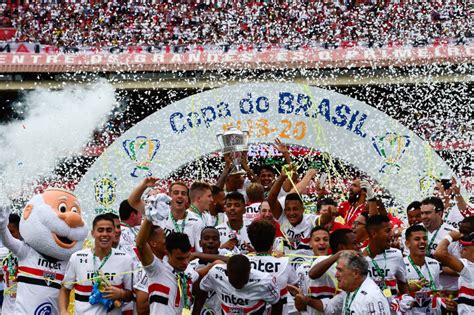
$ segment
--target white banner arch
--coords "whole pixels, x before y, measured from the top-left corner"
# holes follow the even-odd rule
[[[251,131],[250,143],[273,142],[276,136],[286,143],[300,145],[326,152],[357,167],[382,184],[400,204],[404,206],[431,193],[435,178],[452,176],[453,172],[428,144],[394,119],[367,104],[335,92],[305,85],[281,83],[255,83],[229,86],[196,94],[167,106],[144,119],[116,140],[95,162],[78,185],[76,191],[88,222],[98,213],[111,209],[118,209],[119,204],[146,175],[152,175],[162,178],[183,165],[209,153],[220,149],[215,136],[229,126],[238,126]]]

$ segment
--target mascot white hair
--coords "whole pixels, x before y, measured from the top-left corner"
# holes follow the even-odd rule
[[[23,240],[14,239],[7,227],[8,223],[9,213],[7,209],[0,210],[0,236],[4,244],[18,259],[17,292],[15,314],[58,314],[58,295],[69,258],[75,252],[81,249],[88,232],[86,225],[81,216],[81,209],[78,201],[74,194],[68,191],[60,189],[48,189],[43,194],[35,195],[27,204],[23,212],[20,223],[20,233]]]

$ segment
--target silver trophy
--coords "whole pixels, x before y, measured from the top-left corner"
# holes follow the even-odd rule
[[[241,174],[245,174],[246,173],[243,169],[241,164],[243,156],[243,152],[248,152],[249,131],[242,131],[236,128],[232,127],[226,131],[222,134],[218,134],[216,135],[218,142],[221,147],[223,154],[230,154],[233,162],[233,167],[229,175]]]

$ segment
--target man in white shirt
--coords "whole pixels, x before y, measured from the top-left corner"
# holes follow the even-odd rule
[[[368,262],[361,254],[353,251],[346,251],[341,254],[337,264],[335,277],[338,281],[338,285],[342,292],[334,297],[330,300],[323,300],[313,299],[312,305],[319,311],[325,314],[342,314],[346,315],[355,314],[363,314],[386,315],[390,313],[389,305],[387,300],[373,280],[368,275]],[[301,297],[301,292],[295,288],[291,288],[292,292],[297,294],[295,301],[305,301],[305,305],[310,303],[306,300],[311,298],[306,296]],[[297,304],[297,308],[301,307]]]
[[[96,216],[93,222],[92,236],[95,240],[94,245],[94,249],[86,249],[78,251],[72,255],[67,266],[63,282],[58,296],[60,315],[67,315],[71,290],[75,288],[75,314],[121,314],[122,310],[121,306],[123,302],[128,302],[132,300],[132,275],[133,265],[132,258],[124,252],[114,249],[112,246],[115,235],[115,229],[113,219],[106,214]],[[97,296],[101,299],[106,299],[105,303],[94,301],[93,296]]]
[[[312,265],[304,264],[298,268],[297,273],[300,279],[299,283],[299,287],[305,295],[312,298],[308,299],[299,300],[297,304],[305,306],[308,314],[319,314],[312,306],[313,299],[331,299],[337,293],[338,287],[337,282],[335,277],[337,261],[344,250],[358,250],[358,245],[354,233],[348,229],[338,229],[330,234],[329,241],[333,255],[331,256],[320,256],[313,261]],[[318,256],[316,251],[314,256]]]
[[[212,264],[196,271],[189,266],[191,254],[191,245],[186,234],[173,232],[166,237],[166,255],[162,260],[156,257],[147,242],[152,228],[152,223],[145,218],[137,238],[137,247],[146,273],[148,277],[148,287],[150,314],[180,314],[184,311],[190,312],[193,301],[192,291],[194,283],[198,283],[199,279],[206,274],[213,265]]]
[[[435,258],[444,265],[449,267],[460,275],[458,284],[459,293],[457,301],[457,310],[458,314],[474,314],[474,233],[470,233],[469,235],[462,236],[459,232],[453,231],[448,234],[439,244],[434,254]],[[447,250],[450,243],[459,240],[462,246],[461,255],[461,259],[453,255]]]
[[[192,246],[192,250],[199,250],[199,236],[202,228],[202,224],[200,220],[194,216],[190,215],[188,211],[186,210],[188,206],[188,188],[184,182],[174,182],[170,184],[168,194],[171,199],[169,203],[169,212],[166,217],[155,224],[164,229],[166,236],[173,232],[183,233],[187,234]],[[158,179],[153,177],[146,178],[133,190],[128,199],[129,203],[136,209],[137,209],[144,214],[146,204],[144,200],[142,200],[142,196],[146,189],[155,186]]]
[[[415,300],[413,305],[407,314],[439,314],[440,310],[433,307],[433,295],[437,292],[439,285],[440,264],[436,260],[426,256],[427,236],[427,231],[422,225],[413,225],[406,230],[405,235],[406,238],[405,245],[409,250],[409,256],[405,257],[404,260],[407,272],[407,279],[410,294]]]
[[[201,281],[200,288],[205,291],[216,291],[219,297],[223,314],[268,314],[267,304],[274,304],[278,302],[280,298],[275,278],[270,275],[251,268],[250,260],[245,256],[241,255],[235,255],[230,258],[227,265],[215,265]]]
[[[241,253],[246,254],[251,246],[247,233],[247,226],[251,223],[243,220],[243,216],[245,212],[245,201],[243,195],[238,192],[231,192],[226,195],[225,204],[225,211],[227,218],[227,222],[221,224],[216,227],[220,235],[221,248],[224,248],[235,253]]]
[[[211,226],[214,220],[209,212],[209,208],[213,200],[211,188],[209,184],[202,182],[194,182],[191,186],[189,190],[189,196],[191,204],[188,210],[190,217],[194,217],[200,221],[203,228],[207,226]]]
[[[421,212],[423,226],[428,230],[428,237],[427,256],[431,258],[434,251],[435,251],[439,243],[449,232],[454,231],[453,227],[443,221],[444,206],[442,200],[437,197],[428,197],[422,201]],[[442,272],[440,276],[440,285],[443,290],[452,294],[456,294],[458,278],[450,269],[442,266]],[[454,244],[451,244],[449,248],[451,254],[459,256],[456,252]]]
[[[370,217],[367,221],[366,227],[369,235],[369,242],[367,247],[363,250],[363,254],[366,258],[369,264],[369,275],[379,286],[387,298],[394,297],[394,296],[408,293],[408,289],[406,281],[406,270],[402,255],[400,251],[394,248],[390,248],[390,241],[392,233],[392,229],[390,221],[388,217],[383,215],[375,215]]]
[[[261,219],[253,222],[248,226],[247,231],[250,240],[255,250],[256,253],[248,256],[252,268],[266,273],[275,277],[277,282],[278,287],[280,294],[280,302],[272,307],[274,313],[276,312],[275,308],[279,308],[278,313],[283,314],[288,314],[288,300],[290,297],[287,291],[287,284],[296,284],[298,279],[294,270],[291,265],[288,257],[276,257],[272,256],[272,253],[276,230],[275,226],[267,220]]]

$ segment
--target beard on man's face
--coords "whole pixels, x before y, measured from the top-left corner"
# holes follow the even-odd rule
[[[360,194],[358,193],[354,193],[350,192],[349,195],[348,201],[351,203],[353,203],[357,201],[358,201],[358,200],[360,196]]]

